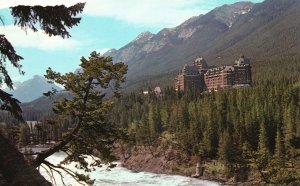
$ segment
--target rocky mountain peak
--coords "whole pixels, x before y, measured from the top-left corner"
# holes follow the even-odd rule
[[[232,62],[234,56],[243,53],[248,56],[255,56],[260,57],[277,55],[287,46],[291,47],[286,51],[298,53],[299,41],[295,38],[299,38],[299,15],[300,0],[265,0],[264,2],[255,4],[248,2],[241,2],[218,7],[204,15],[194,16],[184,22],[178,26],[173,28],[165,28],[156,34],[145,32],[141,34],[134,40],[123,47],[110,54],[115,61],[123,61],[129,66],[129,70],[127,74],[128,86],[134,86],[141,85],[144,80],[152,79],[171,77],[170,73],[175,72],[184,64],[193,61],[197,56],[202,55],[212,64],[227,63]],[[290,39],[288,41],[284,39],[287,35]],[[290,33],[285,35],[281,33]],[[262,43],[261,41],[267,41]]]
[[[110,49],[102,55],[105,57],[110,56],[114,56],[117,52],[118,50],[114,48]]]
[[[200,15],[198,16],[194,16],[185,21],[180,25],[178,26],[182,28],[183,27],[185,27],[191,24],[197,20],[204,15]]]
[[[117,51],[115,48],[111,48],[113,49],[110,49],[106,52],[109,53],[113,53]]]
[[[250,12],[254,5],[254,3],[250,2],[238,2],[230,5],[226,4],[213,10],[210,14],[212,16],[217,20],[225,24],[230,28],[232,27],[232,26],[240,15],[246,14]]]
[[[54,84],[52,84],[48,83],[46,79],[42,76],[36,75],[32,78],[21,83],[17,83],[17,85],[14,90],[5,90],[7,91],[12,94],[13,94],[14,97],[18,99],[22,102],[28,102],[38,98],[42,96],[43,94],[44,93],[54,88],[58,90],[62,90],[62,89]]]
[[[144,32],[143,32],[138,35],[133,41],[134,42],[145,42],[150,40],[150,39],[155,35],[148,31]]]

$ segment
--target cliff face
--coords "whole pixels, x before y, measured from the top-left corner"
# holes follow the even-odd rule
[[[131,170],[140,172],[141,171],[160,173],[175,174],[179,174],[189,176],[193,173],[191,172],[186,172],[182,169],[187,166],[194,167],[197,163],[195,157],[190,157],[182,151],[176,150],[174,146],[170,145],[166,146],[151,147],[147,146],[131,146],[127,144],[123,145],[118,145],[116,149],[115,153],[118,159],[122,162],[123,166]]]
[[[206,161],[204,162],[199,161],[199,157],[195,156],[188,155],[185,151],[179,150],[176,145],[168,144],[160,144],[155,146],[133,145],[118,143],[115,147],[114,152],[117,158],[121,162],[123,166],[133,171],[140,172],[151,172],[165,174],[176,174],[190,177],[196,174],[196,165],[200,162],[200,170],[201,174],[198,179],[215,181],[227,184],[255,185],[259,185],[260,179],[256,177],[254,172],[249,170],[248,168],[242,168],[236,173],[231,175],[227,175],[223,164],[216,160]]]

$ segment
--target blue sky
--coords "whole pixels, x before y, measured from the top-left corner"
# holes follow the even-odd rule
[[[11,42],[15,47],[16,51],[25,58],[21,63],[25,72],[23,76],[19,75],[18,71],[7,65],[10,71],[11,76],[14,81],[24,81],[30,78],[34,75],[43,75],[49,66],[54,70],[63,73],[73,71],[78,68],[79,60],[82,56],[88,56],[90,52],[95,50],[102,53],[110,48],[114,48],[118,49],[133,40],[141,32],[148,31],[155,33],[166,27],[174,27],[191,17],[206,13],[216,7],[226,4],[231,4],[239,1],[237,0],[141,0],[85,0],[86,4],[84,11],[81,15],[82,19],[81,23],[76,27],[70,30],[72,37],[68,39],[64,39],[57,37],[48,37],[40,31],[36,33],[29,31],[25,32],[19,28],[13,25],[12,17],[10,16],[8,7],[20,4],[25,5],[52,5],[64,3],[67,7],[77,2],[73,0],[25,0],[0,0],[0,15],[6,24],[0,26],[0,34],[4,34]],[[250,0],[256,3],[262,2],[262,0]]]

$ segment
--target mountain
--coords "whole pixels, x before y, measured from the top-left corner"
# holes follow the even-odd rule
[[[42,96],[43,94],[44,93],[52,89],[53,88],[57,89],[58,91],[62,89],[54,84],[49,84],[45,78],[41,76],[35,75],[33,78],[28,80],[21,83],[16,83],[14,88],[16,88],[14,90],[10,91],[11,90],[6,90],[16,98],[22,102],[29,102],[38,98]]]
[[[22,102],[20,106],[25,114],[29,112],[33,112],[33,111],[39,114],[38,112],[43,112],[48,114],[52,109],[53,105],[53,104],[55,101],[59,101],[64,98],[69,99],[73,98],[72,97],[72,96],[69,92],[63,91],[61,91],[56,94],[55,94],[50,98],[45,96],[41,96],[34,100],[29,102],[23,103]]]
[[[299,55],[300,43],[300,27],[299,23],[300,15],[299,9],[300,9],[300,0],[266,0],[262,3],[256,4],[250,12],[245,16],[239,19],[228,33],[225,33],[224,37],[219,42],[215,44],[213,52],[222,57],[228,60],[230,54],[235,51],[247,54],[253,58],[258,58],[262,59],[278,57]]]
[[[134,40],[118,50],[113,49],[105,54],[113,57],[114,61],[122,61],[129,65],[129,70],[127,76],[127,86],[129,89],[144,86],[149,86],[165,82],[165,84],[172,84],[172,79],[180,68],[186,63],[190,63],[199,55],[204,56],[210,64],[230,64],[242,53],[254,61],[268,58],[272,58],[295,55],[299,55],[300,43],[300,27],[299,23],[300,15],[300,0],[266,0],[262,3],[254,4],[250,2],[240,2],[230,5],[224,5],[213,10],[204,15],[195,16],[191,18],[175,28],[166,28],[155,34],[149,32],[145,32],[141,34]]]

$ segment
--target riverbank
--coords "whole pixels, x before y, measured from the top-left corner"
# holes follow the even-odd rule
[[[135,146],[127,144],[116,144],[114,150],[115,155],[121,164],[121,166],[127,169],[137,173],[143,172],[147,172],[157,174],[175,175],[179,175],[187,177],[193,177],[196,172],[196,166],[198,162],[198,158],[194,156],[190,156],[186,153],[177,149],[175,145],[158,145],[157,147],[141,146]],[[201,176],[198,177],[199,180],[205,180],[215,182],[221,185],[243,185],[247,186],[256,185],[261,185],[257,178],[253,173],[249,171],[243,172],[239,172],[235,175],[227,176],[225,174],[226,171],[224,165],[218,161],[214,160],[215,161],[207,161],[201,165]],[[43,149],[47,147],[38,145],[33,149]]]
[[[191,177],[196,174],[196,166],[198,162],[198,158],[194,156],[190,156],[183,151],[179,151],[176,147],[171,145],[165,146],[152,147],[142,146],[131,146],[127,144],[120,145],[120,144],[115,147],[115,154],[125,168],[129,169],[136,172],[143,172],[143,171],[162,174],[180,175],[184,176]],[[224,165],[218,161],[207,161],[201,165],[201,174],[198,178],[202,180],[208,180],[217,182],[221,184],[228,185],[258,185],[260,184],[256,176],[251,171],[247,170],[243,170],[239,172],[234,175],[229,175],[229,176],[225,174],[226,171]]]

